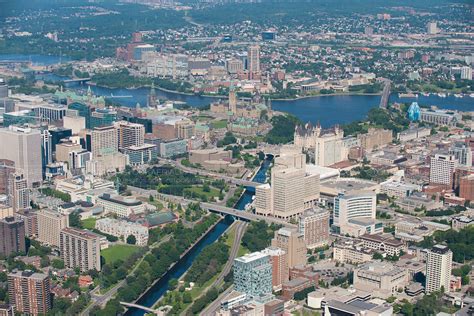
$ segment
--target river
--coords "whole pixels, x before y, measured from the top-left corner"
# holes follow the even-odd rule
[[[151,307],[165,294],[168,289],[169,281],[172,279],[179,279],[190,267],[195,259],[205,247],[216,241],[227,229],[232,224],[233,219],[229,217],[225,217],[199,242],[153,286],[135,303],[144,306]],[[266,178],[266,173],[271,164],[273,157],[271,156],[264,160],[259,170],[254,177],[253,180],[257,182],[264,183]],[[235,209],[244,210],[246,205],[251,202],[255,191],[251,188],[247,188],[237,203]],[[133,308],[129,308],[125,315],[141,316],[146,314],[144,310]]]
[[[276,100],[271,102],[274,110],[290,113],[294,115],[304,122],[320,123],[324,128],[337,124],[344,124],[364,119],[371,108],[378,106],[380,99],[379,95],[338,95],[334,96],[319,96],[293,100]],[[435,105],[443,109],[466,111],[474,111],[474,98],[467,97],[457,98],[451,95],[445,98],[436,95],[424,96],[420,95],[419,98],[399,98],[397,94],[391,94],[390,102],[408,102],[417,101],[421,105]],[[128,98],[115,98],[114,101],[125,106],[133,107],[138,103],[142,106],[146,105],[149,88],[127,89],[112,89],[103,87],[91,86],[93,94],[104,96],[132,96]],[[216,98],[194,95],[185,95],[163,91],[157,89],[157,95],[160,100],[167,100],[182,101],[193,107],[203,107],[216,100]],[[47,65],[58,63],[61,58],[54,56],[33,55],[29,56],[21,55],[0,55],[0,60],[31,60],[34,64]],[[77,84],[71,84],[67,87],[86,91],[87,87]],[[48,75],[45,79],[61,81],[65,78],[52,75]]]

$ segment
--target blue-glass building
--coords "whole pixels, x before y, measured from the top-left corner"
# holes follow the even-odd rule
[[[413,102],[410,106],[408,110],[408,116],[411,121],[419,121],[420,119],[420,108],[417,102]]]

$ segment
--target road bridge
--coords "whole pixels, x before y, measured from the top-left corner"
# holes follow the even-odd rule
[[[129,307],[140,309],[150,313],[157,314],[161,311],[157,310],[144,306],[132,303],[122,302],[121,300],[120,304],[124,306]]]
[[[387,108],[390,94],[391,88],[391,82],[390,80],[385,78],[381,78],[380,80],[384,85],[380,102],[379,107],[385,109]]]
[[[84,83],[91,80],[91,78],[89,77],[87,78],[81,78],[69,79],[62,81],[65,83],[76,83],[74,82]]]

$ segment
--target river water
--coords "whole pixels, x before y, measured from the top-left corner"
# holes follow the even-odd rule
[[[233,219],[229,217],[225,217],[198,243],[170,270],[151,288],[135,303],[144,306],[151,307],[165,294],[168,289],[169,281],[172,279],[179,279],[190,267],[195,259],[205,247],[216,241],[227,229],[232,224]],[[252,202],[252,198],[255,194],[253,188],[246,188],[242,196],[237,203],[235,209],[244,210],[246,205]],[[271,164],[273,157],[269,157],[268,159],[264,160],[261,167],[254,177],[253,180],[257,182],[264,183],[266,178],[266,173]],[[144,310],[133,308],[129,308],[126,315],[141,316],[145,314]]]
[[[380,99],[379,95],[341,95],[339,96],[319,96],[294,100],[276,100],[271,102],[274,110],[290,113],[294,115],[304,122],[320,123],[324,128],[337,124],[346,124],[356,120],[363,120],[371,108],[378,106]],[[443,109],[466,111],[474,111],[474,98],[467,97],[457,98],[451,95],[445,98],[436,95],[424,96],[420,95],[419,98],[401,98],[396,94],[391,94],[390,102],[404,102],[409,103],[416,100],[420,105],[435,105]],[[109,97],[113,94],[115,96],[130,96],[126,98],[115,98],[110,99],[124,106],[133,107],[138,103],[142,106],[146,106],[149,88],[129,89],[112,89],[103,87],[91,86],[93,94]],[[216,98],[194,95],[184,95],[158,90],[157,95],[159,99],[185,102],[193,107],[202,107],[216,101]],[[28,55],[0,55],[0,60],[30,60],[34,63],[41,65],[48,65],[60,62],[60,58],[56,56]],[[72,83],[65,87],[86,91],[87,86]],[[43,79],[59,81],[65,78],[52,75],[48,75]]]

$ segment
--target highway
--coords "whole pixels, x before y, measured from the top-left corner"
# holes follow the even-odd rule
[[[241,240],[246,230],[248,223],[240,221],[236,221],[238,222],[234,222],[235,230],[235,237],[231,248],[229,257],[224,267],[220,273],[218,278],[211,284],[206,288],[209,289],[222,283],[226,275],[231,271],[233,264],[234,260],[237,256],[240,248]],[[187,309],[181,314],[186,314],[186,311],[190,308],[190,304]],[[201,295],[205,295],[205,291],[202,292]],[[199,298],[197,297],[195,300]],[[205,313],[202,314],[205,315]]]

